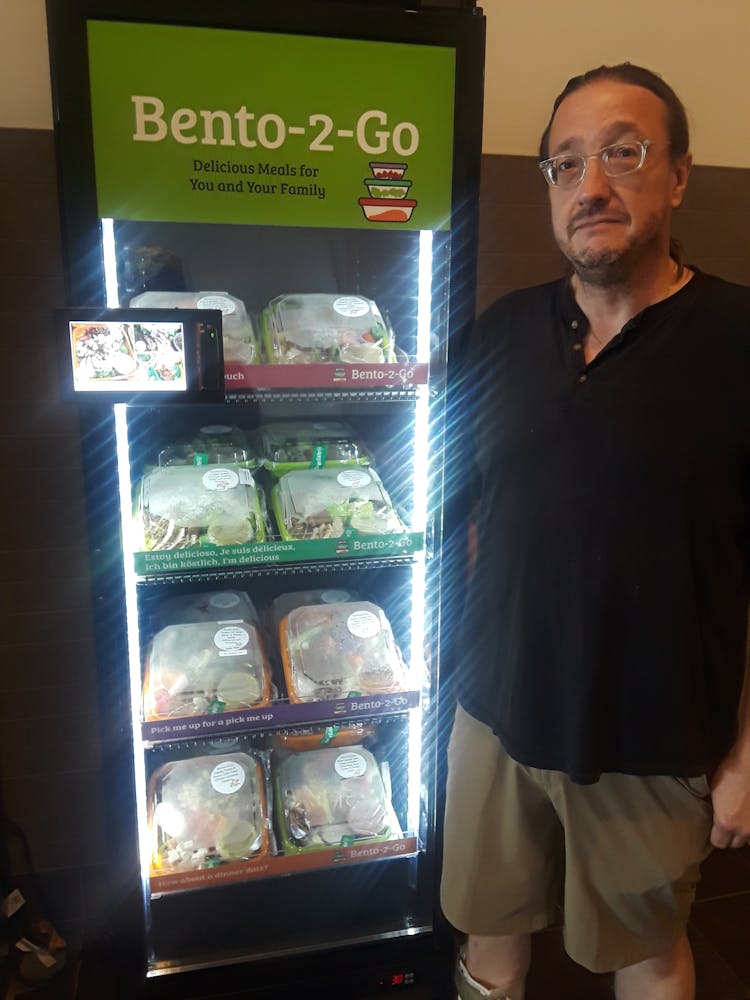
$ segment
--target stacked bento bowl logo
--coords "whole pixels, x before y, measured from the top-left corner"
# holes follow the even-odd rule
[[[412,181],[403,179],[407,168],[407,163],[369,162],[373,177],[366,178],[364,182],[369,192],[369,197],[360,197],[358,201],[367,220],[371,222],[405,223],[409,221],[417,201],[407,198]]]

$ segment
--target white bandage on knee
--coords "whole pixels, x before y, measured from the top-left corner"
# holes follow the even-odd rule
[[[458,956],[457,963],[457,984],[459,1000],[524,1000],[525,994],[525,979],[505,986],[491,989],[483,985],[473,978],[466,967],[462,954]]]

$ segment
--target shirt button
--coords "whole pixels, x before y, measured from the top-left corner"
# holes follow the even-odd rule
[[[584,383],[587,379],[587,375],[585,374],[580,374],[578,378],[578,382],[580,383]]]
[[[573,343],[573,350],[576,351],[580,351],[582,348],[582,343],[577,341]]]
[[[578,320],[573,320],[571,323],[571,327],[573,330],[577,330],[579,325],[579,324]]]

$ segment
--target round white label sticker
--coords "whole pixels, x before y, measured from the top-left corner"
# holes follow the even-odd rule
[[[223,295],[206,295],[198,299],[196,304],[198,309],[205,309],[220,310],[223,315],[228,315],[236,311],[236,305],[232,299]]]
[[[247,646],[249,639],[249,633],[240,626],[233,625],[220,628],[214,635],[214,643],[219,650],[230,651],[241,650]]]
[[[210,779],[212,787],[221,794],[231,794],[237,792],[244,784],[246,777],[245,772],[238,762],[229,760],[220,763],[213,768]]]
[[[334,767],[337,773],[343,778],[359,777],[365,774],[367,767],[366,762],[362,755],[358,753],[349,751],[341,754],[335,760]]]
[[[366,300],[357,296],[340,296],[333,303],[333,310],[339,314],[348,318],[354,318],[366,315],[370,310],[370,306]]]
[[[347,627],[351,634],[359,638],[366,639],[376,636],[381,630],[381,625],[379,619],[374,613],[367,610],[358,610],[349,615],[347,622]]]
[[[210,596],[208,604],[212,607],[223,609],[234,607],[240,603],[240,599],[239,595],[231,592],[220,592]]]
[[[202,476],[202,482],[204,487],[209,490],[223,491],[237,487],[240,481],[239,476],[235,471],[231,469],[215,467]]]
[[[350,596],[348,592],[344,590],[330,589],[321,592],[320,596],[322,603],[338,603],[348,601]]]
[[[337,481],[340,485],[350,487],[362,487],[367,485],[372,481],[372,477],[366,472],[359,469],[348,469],[340,472],[337,476]]]

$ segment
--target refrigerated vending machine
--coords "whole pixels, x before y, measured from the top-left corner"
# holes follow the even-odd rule
[[[445,576],[443,504],[446,480],[459,475],[464,456],[451,454],[447,417],[451,366],[474,309],[484,45],[483,13],[470,2],[205,3],[131,0],[47,0],[67,297],[55,319],[66,393],[81,407],[109,823],[112,905],[136,897],[132,927],[147,996],[449,996],[449,946],[438,905],[440,794],[447,714],[444,618],[452,612]]]

